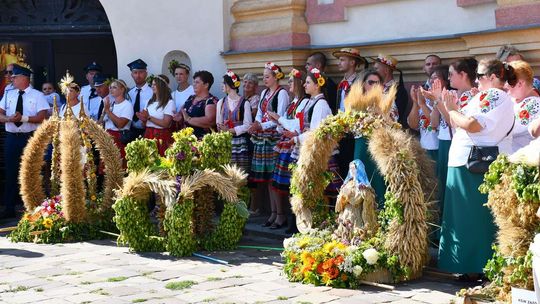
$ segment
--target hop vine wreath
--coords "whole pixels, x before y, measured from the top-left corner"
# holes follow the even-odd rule
[[[484,269],[486,275],[492,283],[481,290],[464,290],[461,295],[468,296],[474,296],[479,293],[487,296],[495,295],[496,300],[511,303],[511,287],[533,290],[532,263],[532,254],[529,247],[538,231],[540,221],[536,215],[537,210],[540,203],[540,186],[537,148],[533,143],[509,157],[501,154],[490,166],[489,170],[484,177],[484,182],[479,189],[482,193],[488,193],[488,201],[487,206],[491,209],[495,222],[498,227],[498,233],[493,258],[489,260]]]
[[[237,167],[226,165],[230,162],[231,140],[231,133],[218,133],[208,134],[199,142],[193,134],[193,129],[187,128],[173,134],[175,142],[166,152],[166,157],[158,158],[155,142],[151,140],[139,139],[132,142],[126,147],[126,155],[129,173],[113,207],[116,212],[115,221],[120,232],[119,243],[126,244],[134,251],[168,251],[175,256],[186,256],[201,248],[208,250],[222,250],[235,248],[242,235],[243,228],[249,215],[245,203],[238,198],[239,189],[245,187],[247,175]],[[150,192],[158,194],[158,203],[161,215],[158,219],[162,231],[158,231],[152,224],[146,205]],[[217,224],[213,223],[214,214],[212,196],[213,191],[224,201],[224,209]],[[165,184],[158,187],[160,179]]]
[[[21,187],[21,194],[26,210],[25,215],[11,235],[12,241],[59,242],[99,237],[97,231],[102,227],[110,228],[112,217],[111,207],[113,196],[113,191],[121,187],[123,174],[120,153],[110,136],[95,122],[86,116],[82,108],[78,121],[74,116],[69,105],[64,120],[60,120],[57,106],[55,101],[53,116],[42,124],[36,131],[25,148],[22,156],[19,180]],[[48,146],[52,141],[53,145],[51,168],[51,197],[61,196],[61,202],[57,202],[62,209],[61,220],[57,221],[60,225],[39,225],[40,221],[34,218],[37,210],[43,202],[47,200],[43,186],[43,178],[41,174],[44,163],[43,156]],[[95,168],[93,163],[92,142],[99,153],[104,164],[105,172],[104,188],[101,194],[97,193]],[[69,74],[62,81],[63,86],[67,86],[72,79]],[[44,237],[29,237],[43,235]],[[55,231],[61,229],[62,233]]]
[[[327,118],[317,129],[312,131],[301,148],[299,161],[293,172],[291,190],[293,196],[291,200],[292,208],[297,217],[297,224],[303,233],[323,228],[315,213],[323,199],[323,191],[328,183],[323,174],[326,170],[326,164],[341,138],[347,133],[368,139],[368,148],[387,184],[385,208],[378,215],[379,227],[373,238],[368,234],[363,236],[339,232],[339,235],[353,236],[341,241],[363,248],[369,244],[370,248],[382,256],[387,257],[378,267],[366,267],[367,257],[363,263],[360,257],[352,258],[360,268],[356,268],[356,275],[352,268],[348,267],[340,272],[340,276],[325,274],[324,268],[333,262],[336,267],[346,262],[340,260],[354,255],[326,255],[330,260],[305,259],[299,273],[296,257],[298,253],[308,255],[302,250],[285,251],[289,268],[286,272],[290,280],[324,284],[334,286],[353,286],[349,279],[353,278],[383,282],[395,282],[419,277],[428,259],[428,248],[426,214],[429,200],[435,189],[436,181],[430,162],[417,141],[400,129],[398,125],[389,118],[389,112],[394,98],[395,88],[391,89],[390,94],[384,95],[381,88],[376,88],[365,94],[360,83],[356,83],[345,101],[347,111]],[[324,238],[319,245],[323,247],[337,239],[334,233],[334,238]],[[356,252],[357,247],[342,249]],[[421,179],[419,171],[428,176]],[[354,244],[353,240],[359,239],[358,244]],[[313,275],[305,275],[311,271]]]

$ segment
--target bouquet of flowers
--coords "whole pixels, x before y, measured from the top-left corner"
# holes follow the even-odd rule
[[[382,239],[380,235],[365,241],[361,241],[357,238],[349,244],[341,240],[335,240],[331,230],[313,230],[304,234],[299,234],[284,240],[284,251],[281,256],[285,259],[285,272],[290,281],[344,288],[357,288],[360,280],[370,280],[370,275],[384,270],[389,272],[394,280],[407,274],[407,270],[400,265],[397,256],[387,253],[382,246]]]

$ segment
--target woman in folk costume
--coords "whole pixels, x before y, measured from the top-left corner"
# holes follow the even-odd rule
[[[305,140],[308,134],[306,133],[310,130],[315,130],[327,116],[333,115],[325,96],[326,92],[326,81],[327,77],[321,73],[318,69],[315,68],[308,72],[304,86],[305,91],[307,95],[311,96],[306,105],[301,107],[302,109],[299,119],[301,134],[293,138],[295,145],[295,149],[292,155],[294,159],[298,160],[298,153],[302,144]],[[339,168],[337,164],[337,155],[338,151],[336,150],[332,156],[328,163],[328,171],[332,173],[332,180],[324,192],[329,196],[336,196],[342,183],[342,180],[339,174]]]
[[[451,123],[456,129],[450,148],[447,179],[439,250],[438,265],[440,269],[448,272],[465,274],[464,279],[477,279],[482,272],[487,260],[491,258],[493,253],[491,246],[495,237],[496,230],[490,210],[484,205],[487,201],[487,195],[479,193],[478,188],[483,181],[484,174],[471,172],[466,166],[469,155],[474,146],[489,147],[498,147],[499,152],[507,154],[511,152],[512,148],[511,132],[514,126],[513,103],[510,96],[502,89],[506,82],[514,86],[517,82],[517,78],[512,67],[495,59],[480,61],[477,72],[477,80],[480,90],[467,105],[460,109],[457,95],[443,93],[443,98]]]
[[[158,150],[161,156],[165,156],[165,151],[173,142],[170,128],[173,118],[175,110],[175,104],[168,85],[169,81],[167,76],[161,74],[153,77],[151,86],[153,93],[153,97],[149,100],[145,109],[139,113],[136,113],[137,117],[144,123],[146,127],[144,137],[150,139],[156,139]]]
[[[515,126],[513,132],[513,147],[512,151],[514,152],[527,145],[535,138],[529,133],[528,129],[532,122],[540,117],[540,98],[533,86],[533,71],[530,65],[524,61],[519,60],[510,62],[509,65],[513,67],[517,77],[517,81],[515,85],[508,85],[507,91],[514,101]]]
[[[297,161],[291,157],[295,145],[293,138],[301,133],[299,116],[301,116],[302,107],[306,106],[309,98],[306,94],[303,86],[305,82],[305,74],[294,68],[289,75],[289,90],[293,95],[293,99],[287,108],[285,116],[281,116],[274,112],[268,112],[270,118],[282,128],[282,135],[281,139],[276,145],[275,150],[278,154],[276,165],[274,170],[272,183],[274,194],[277,198],[277,209],[278,215],[283,214],[285,203],[288,199],[290,188],[290,181],[292,173],[288,165],[293,164]],[[293,218],[288,218],[289,229],[291,233],[295,229],[290,225],[294,225],[295,221]],[[275,222],[269,229],[276,229],[281,227],[283,223]]]
[[[248,130],[251,136],[254,147],[251,169],[251,173],[249,179],[250,184],[255,191],[258,186],[267,186],[270,194],[271,213],[270,217],[263,226],[271,226],[274,222],[281,223],[285,223],[285,215],[277,215],[277,200],[271,187],[271,183],[277,157],[277,153],[273,149],[281,137],[280,134],[281,130],[275,122],[271,120],[268,111],[275,112],[280,116],[284,116],[289,102],[289,96],[286,90],[279,85],[279,80],[285,77],[280,67],[272,62],[266,63],[263,75],[263,79],[266,89],[262,92],[255,120],[251,125]],[[254,200],[256,191],[252,192],[252,203]]]
[[[252,122],[251,107],[248,100],[238,94],[241,83],[239,78],[233,71],[228,71],[223,77],[222,90],[227,95],[218,102],[216,110],[216,123],[218,130],[225,132],[231,132],[233,136],[232,141],[232,151],[231,162],[241,168],[247,173],[249,173],[251,164],[248,146],[249,135],[247,131]]]
[[[441,99],[442,93],[446,89],[443,80],[436,80],[432,83],[430,91],[422,91],[425,96],[435,101],[435,110],[431,112],[431,124],[433,128],[439,128],[438,134],[439,144],[437,164],[437,174],[439,185],[439,198],[441,214],[443,213],[445,192],[448,169],[448,161],[451,142],[455,129],[449,123],[449,115],[444,104]],[[476,71],[478,64],[474,58],[464,58],[451,63],[448,69],[449,86],[456,89],[457,96],[459,96],[458,102],[461,108],[465,107],[474,95],[472,92],[476,79]]]
[[[110,85],[110,95],[114,98],[114,102],[111,103],[109,96],[105,97],[104,102],[104,110],[100,119],[104,123],[106,131],[113,137],[115,143],[121,152],[121,156],[124,161],[124,168],[125,166],[125,143],[121,140],[122,136],[122,132],[129,132],[131,125],[131,121],[134,114],[133,106],[131,102],[129,102],[128,89],[126,83],[122,80],[113,80]]]

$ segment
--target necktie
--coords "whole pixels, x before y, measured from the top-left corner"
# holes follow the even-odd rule
[[[95,94],[96,90],[95,88],[91,88],[89,99],[91,99],[98,96]]]
[[[104,108],[104,105],[103,98],[100,103],[99,110],[98,108],[97,120],[99,120],[100,119]]]
[[[19,112],[22,116],[23,114],[23,99],[22,95],[26,92],[21,90],[20,90],[18,94],[19,94],[17,101],[16,108],[16,112]],[[15,122],[15,124],[18,128],[19,127],[24,123],[20,122]]]
[[[135,100],[134,109],[134,113],[136,113],[140,111],[140,94],[141,90],[140,88],[136,88],[137,92]],[[137,116],[135,114],[133,117],[133,121],[135,122],[139,120]]]

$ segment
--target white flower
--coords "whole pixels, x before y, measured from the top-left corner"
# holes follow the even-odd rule
[[[65,227],[60,228],[60,231],[63,232],[67,230],[69,228],[67,226]]]
[[[376,264],[378,260],[379,256],[379,254],[375,249],[371,248],[366,250],[362,253],[362,254],[367,263],[367,264],[372,265]]]
[[[357,249],[358,251],[358,247],[354,245],[350,245],[352,246],[348,246],[346,250],[347,254],[353,254]]]
[[[291,244],[294,242],[294,238],[292,237],[290,238],[285,238],[283,241],[283,245],[284,249],[286,249],[290,248]]]
[[[354,265],[353,272],[354,276],[359,277],[362,273],[363,269],[360,265],[356,265],[355,267]]]

